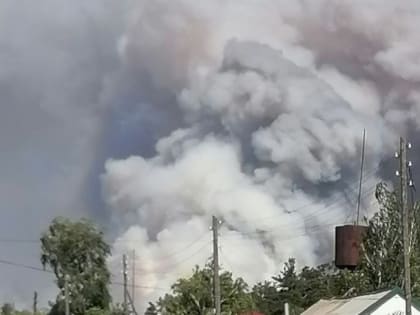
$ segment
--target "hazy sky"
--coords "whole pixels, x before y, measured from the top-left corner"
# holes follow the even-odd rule
[[[333,226],[354,218],[362,129],[367,128],[366,181],[362,208],[364,212],[373,211],[372,192],[376,182],[392,172],[396,164],[389,163],[400,134],[410,136],[415,146],[420,122],[420,6],[417,1],[359,0],[281,0],[226,0],[204,1],[182,0],[128,1],[0,0],[0,259],[39,266],[39,237],[52,218],[58,215],[93,218],[105,231],[115,250],[110,265],[118,277],[120,254],[135,248],[139,256],[138,282],[145,286],[165,288],[178,276],[187,274],[195,263],[203,264],[210,253],[208,227],[213,213],[226,221],[222,233],[222,264],[252,283],[279,271],[284,260],[293,255],[302,265],[324,262],[332,257],[331,235]],[[19,305],[31,305],[32,291],[39,290],[42,305],[56,294],[50,275],[0,264],[0,301],[12,300]],[[140,309],[145,301],[156,298],[162,290],[138,290]],[[244,264],[251,255],[257,260]]]

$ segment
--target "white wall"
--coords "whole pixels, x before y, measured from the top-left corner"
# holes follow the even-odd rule
[[[379,308],[370,315],[404,315],[405,313],[405,300],[399,296],[397,295],[396,295],[385,303]],[[420,315],[420,312],[413,308],[412,306],[412,315]]]

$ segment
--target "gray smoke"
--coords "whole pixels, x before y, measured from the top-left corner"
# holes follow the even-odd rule
[[[125,159],[112,159],[107,162],[104,177],[104,196],[123,226],[131,226],[115,243],[117,254],[135,247],[141,256],[139,262],[144,273],[138,276],[138,282],[165,288],[178,277],[187,275],[194,263],[202,263],[210,254],[208,227],[212,214],[226,221],[222,233],[222,263],[252,284],[279,271],[282,263],[290,257],[296,257],[300,264],[314,264],[330,260],[333,255],[331,237],[334,225],[354,219],[362,131],[365,127],[368,135],[367,176],[362,208],[364,216],[374,209],[372,190],[380,174],[377,169],[381,161],[392,154],[399,133],[405,134],[410,126],[417,128],[418,70],[416,66],[419,50],[417,43],[419,6],[411,2],[396,4],[392,2],[317,1],[214,2],[202,5],[192,1],[157,1],[141,3],[124,40],[125,61],[143,73],[163,92],[175,95],[172,102],[160,105],[160,110],[179,111],[183,118],[170,134],[156,141],[155,156],[136,155]],[[162,292],[150,288],[138,292],[143,300],[152,299]],[[178,243],[187,244],[191,240],[198,241],[185,251]],[[180,249],[175,256],[169,254],[175,249]],[[129,240],[140,240],[136,246]]]
[[[223,266],[253,284],[279,271],[283,262],[293,255],[300,264],[315,264],[332,259],[332,226],[353,220],[356,203],[362,130],[367,129],[366,177],[362,211],[366,214],[374,210],[372,190],[379,178],[389,178],[379,167],[393,168],[387,161],[396,147],[398,134],[417,137],[420,113],[419,22],[420,6],[415,2],[328,0],[313,1],[263,0],[197,2],[189,0],[123,1],[72,1],[46,1],[41,4],[0,0],[0,144],[2,148],[0,190],[1,221],[4,238],[37,238],[40,230],[55,215],[90,216],[105,226],[114,242],[114,254],[111,263],[115,276],[119,277],[121,253],[137,249],[137,283],[147,288],[137,290],[139,308],[163,293],[176,278],[190,274],[193,264],[203,264],[211,253],[209,225],[213,214],[224,220],[221,232],[221,258]],[[19,271],[0,268],[7,285],[0,289],[3,299],[19,296],[23,305],[31,294]],[[38,248],[32,243],[29,250],[4,244],[7,258],[35,263]],[[49,290],[45,274],[31,281]],[[10,237],[15,230],[22,231],[19,237]]]
[[[36,242],[53,217],[63,215],[71,217],[90,216],[104,217],[102,213],[95,212],[100,207],[98,202],[90,203],[91,188],[86,185],[90,178],[92,168],[96,162],[103,127],[109,107],[105,99],[107,81],[119,64],[116,41],[123,28],[124,12],[122,3],[116,6],[110,1],[73,2],[49,0],[38,3],[27,1],[0,0],[0,207],[0,235],[1,259],[40,267],[39,255],[40,245]],[[33,291],[38,289],[41,306],[47,306],[47,300],[55,297],[53,278],[48,274],[9,266],[0,265],[0,276],[3,280],[0,289],[0,302],[13,301],[17,307],[24,306],[30,307]],[[13,242],[21,239],[25,242]]]

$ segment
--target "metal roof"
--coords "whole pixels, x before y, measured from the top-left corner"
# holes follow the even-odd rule
[[[392,292],[392,290],[382,292],[378,293],[369,295],[360,296],[348,299],[343,299],[321,300],[315,304],[305,311],[302,315],[353,315],[361,313],[384,297],[388,294]]]

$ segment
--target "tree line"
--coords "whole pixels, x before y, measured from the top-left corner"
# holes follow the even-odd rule
[[[378,205],[378,210],[370,220],[364,219],[368,227],[362,246],[360,265],[354,271],[338,270],[333,262],[313,267],[305,267],[297,271],[295,259],[291,258],[280,267],[278,273],[269,280],[250,286],[241,278],[235,278],[228,270],[222,270],[220,276],[222,300],[222,314],[227,315],[241,314],[253,310],[268,315],[284,315],[284,303],[290,303],[290,315],[297,315],[321,298],[343,298],[403,285],[403,265],[401,229],[398,195],[381,183],[377,185],[375,195]],[[56,300],[52,302],[47,313],[53,315],[64,315],[63,291],[66,276],[69,282],[71,315],[117,315],[124,314],[123,307],[113,304],[109,290],[110,276],[106,261],[111,252],[110,246],[104,241],[103,234],[91,222],[84,220],[74,222],[67,219],[57,218],[51,224],[47,231],[41,236],[41,262],[44,267],[54,273],[58,290]],[[171,287],[169,292],[155,301],[151,301],[145,315],[206,315],[213,314],[213,273],[212,262],[210,261],[204,266],[194,268],[190,277],[178,279]],[[411,212],[410,249],[413,297],[420,297],[420,232],[418,228],[419,216],[419,204],[415,203]],[[13,311],[11,304],[5,303],[0,311],[5,315],[30,313]]]

